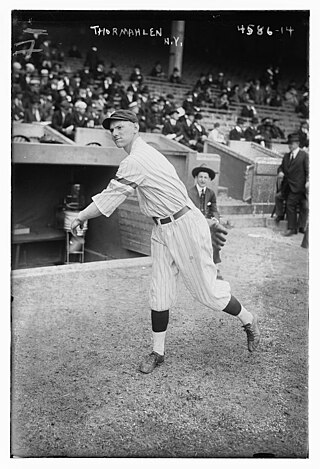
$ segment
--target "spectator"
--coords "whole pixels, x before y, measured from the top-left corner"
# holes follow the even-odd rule
[[[193,139],[189,141],[189,146],[199,152],[203,152],[204,144],[204,143],[207,138],[208,134],[204,126],[200,124],[203,117],[201,113],[196,113],[194,117],[194,120],[192,126]]]
[[[122,80],[122,77],[117,70],[117,68],[115,64],[113,62],[110,66],[110,69],[108,73],[106,74],[111,78],[113,83],[118,83],[120,84]]]
[[[211,72],[209,72],[206,77],[206,88],[207,90],[212,88],[214,84],[214,80],[213,75]]]
[[[237,84],[235,84],[232,88],[229,99],[230,103],[239,103],[241,102],[240,91],[240,86]]]
[[[105,68],[103,63],[98,63],[96,68],[93,73],[93,77],[95,81],[95,83],[100,85],[103,84],[104,80],[106,79],[106,75]]]
[[[51,126],[53,128],[69,138],[71,138],[74,131],[74,126],[72,120],[71,112],[70,111],[72,106],[67,100],[63,100],[60,104],[55,110],[53,114]]]
[[[199,78],[196,83],[194,88],[198,90],[205,91],[206,91],[208,87],[207,78],[205,74],[203,73],[201,73]]]
[[[177,84],[181,84],[182,82],[179,69],[176,67],[174,67],[173,72],[169,78],[169,82]]]
[[[309,146],[309,125],[307,121],[303,121],[302,123],[301,121],[300,127],[297,133],[299,138],[299,144],[300,148],[304,149],[305,151],[308,150]]]
[[[238,117],[236,123],[236,125],[231,130],[229,134],[229,140],[245,140],[244,133],[244,128],[245,120],[240,117]]]
[[[229,78],[226,82],[224,87],[222,91],[226,93],[227,93],[228,100],[230,100],[230,96],[231,96],[233,90],[232,86],[232,82]]]
[[[21,122],[24,120],[25,110],[25,106],[23,102],[23,93],[20,85],[14,85],[14,95],[12,103],[12,119],[17,122]]]
[[[273,66],[271,65],[269,65],[265,71],[261,79],[262,85],[266,86],[269,85],[272,89],[274,86],[274,73]]]
[[[186,99],[183,101],[182,106],[187,114],[189,115],[190,112],[195,112],[198,104],[197,98],[193,92],[192,91],[188,91],[186,94]]]
[[[48,92],[41,92],[40,95],[40,112],[42,116],[42,120],[44,121],[51,122],[54,110],[53,105],[52,99],[52,95]]]
[[[183,137],[182,138],[179,142],[189,147],[192,147],[190,146],[196,142],[194,141],[193,140],[194,135],[193,132],[193,125],[195,114],[193,111],[189,111],[188,114],[185,110],[185,113],[180,116],[178,121],[179,123],[180,129]]]
[[[141,68],[140,65],[135,65],[134,68],[133,72],[131,73],[130,78],[129,78],[131,82],[135,82],[134,81],[138,82],[139,87],[141,87],[143,80],[143,76],[141,72]]]
[[[293,106],[297,106],[299,102],[298,97],[298,91],[297,91],[295,82],[291,82],[286,91],[284,97],[287,103],[293,104],[291,105]]]
[[[162,66],[160,61],[157,61],[152,69],[150,73],[150,76],[158,78],[164,78],[165,75],[163,71]]]
[[[93,46],[88,50],[84,64],[84,66],[88,66],[89,70],[92,74],[96,71],[98,64],[101,63],[101,59],[99,58],[98,51],[97,47]]]
[[[230,105],[227,92],[222,92],[215,102],[214,107],[218,109],[228,110]]]
[[[162,133],[167,137],[172,140],[178,141],[178,142],[183,138],[183,134],[182,133],[181,128],[178,122],[179,116],[179,111],[174,108],[169,111],[169,116],[165,118],[164,123],[162,130]]]
[[[273,117],[272,126],[272,138],[279,139],[285,139],[285,136],[283,131],[276,123],[280,119],[274,118]]]
[[[252,104],[248,103],[244,103],[241,109],[240,116],[246,118],[252,118],[257,116],[257,112],[255,108]]]
[[[244,132],[244,137],[246,141],[254,142],[260,144],[263,142],[264,145],[264,139],[258,129],[259,120],[256,116],[251,119],[251,122]]]
[[[77,58],[81,59],[82,57],[81,53],[78,48],[76,44],[73,44],[69,50],[68,53],[68,57],[73,58]]]
[[[309,93],[307,92],[305,92],[302,97],[295,109],[295,112],[299,114],[302,118],[307,119],[308,119],[309,115]]]
[[[249,92],[249,96],[252,101],[256,104],[260,105],[264,103],[264,91],[262,87],[261,88],[260,80],[255,80],[254,84],[250,87]]]
[[[152,101],[151,103],[150,110],[146,116],[146,125],[147,131],[149,131],[155,133],[161,133],[163,126],[163,117],[159,110],[158,102],[156,101]]]
[[[150,102],[149,98],[150,98],[149,92],[149,88],[146,86],[144,86],[141,91],[140,95],[141,103],[140,107],[143,114],[146,115],[150,109]]]
[[[243,86],[240,89],[239,93],[240,101],[244,103],[252,103],[253,105],[253,100],[251,99],[249,94],[250,86],[250,82],[245,82]]]
[[[261,123],[258,127],[259,132],[262,136],[265,143],[265,147],[271,149],[272,147],[272,140],[274,137],[273,122],[271,118],[267,117],[266,117],[262,119]]]
[[[129,85],[127,89],[129,92],[129,90],[133,92],[135,96],[138,96],[139,92],[140,94],[141,88],[140,83],[138,79],[134,79],[130,85]]]
[[[277,92],[275,92],[275,94],[271,99],[269,103],[270,106],[275,107],[281,107],[283,104],[282,96]]]
[[[90,70],[90,66],[87,64],[86,63],[80,73],[81,85],[82,87],[86,88],[91,78],[92,79],[93,77],[93,71]]]
[[[130,104],[137,101],[138,94],[133,92],[133,90],[128,88],[126,92],[123,96],[121,100],[121,108],[126,109],[128,109]]]
[[[174,96],[171,94],[167,94],[166,99],[165,105],[164,108],[164,114],[166,115],[170,115],[171,111],[176,109],[176,105]]]
[[[146,132],[147,130],[146,121],[146,117],[141,108],[141,106],[139,100],[129,104],[129,109],[137,115],[139,126],[139,132]]]
[[[267,84],[264,89],[264,104],[270,105],[271,100],[274,94],[272,89],[270,85],[271,84]]]
[[[220,128],[220,123],[216,122],[215,121],[213,129],[209,132],[208,136],[208,140],[210,141],[217,142],[222,144],[226,144],[226,141],[223,133],[219,130]]]
[[[41,122],[44,120],[41,111],[41,105],[40,98],[38,97],[34,97],[31,103],[26,109],[24,114],[24,118],[23,122],[29,123],[36,122]]]
[[[219,72],[215,80],[214,79],[214,83],[221,91],[224,87],[224,74],[223,72]]]

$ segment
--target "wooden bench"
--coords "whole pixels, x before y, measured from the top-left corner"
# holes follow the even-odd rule
[[[19,267],[20,253],[20,249],[22,244],[26,244],[44,242],[64,240],[66,239],[66,235],[64,230],[60,230],[52,228],[43,227],[35,229],[28,234],[24,234],[12,235],[12,244],[16,246],[14,266],[15,270]],[[62,252],[60,252],[60,256],[62,260]]]

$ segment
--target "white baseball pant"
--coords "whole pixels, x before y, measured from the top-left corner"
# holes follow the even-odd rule
[[[180,273],[187,288],[195,299],[212,309],[220,311],[226,307],[231,298],[230,286],[228,282],[216,279],[217,269],[212,259],[213,254],[210,230],[207,222],[199,210],[194,207],[178,219],[163,225],[158,224],[154,226],[151,238],[152,272],[149,300],[151,309],[158,311],[163,311],[169,309],[174,305],[176,297],[176,283]]]

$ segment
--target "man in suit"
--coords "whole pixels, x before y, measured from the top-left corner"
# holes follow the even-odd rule
[[[238,116],[235,127],[231,129],[231,130],[229,134],[229,140],[245,140],[243,127],[245,123],[244,119]]]
[[[192,170],[192,175],[195,179],[195,185],[187,191],[190,198],[195,205],[207,219],[209,226],[212,224],[219,223],[220,215],[217,206],[216,194],[213,190],[207,187],[210,181],[212,181],[215,177],[215,172],[204,164],[198,167],[197,167]],[[213,260],[215,264],[221,263],[219,248],[213,243]],[[219,272],[218,274],[219,278],[221,278]]]
[[[288,137],[288,144],[290,152],[285,154],[278,170],[278,178],[282,179],[280,190],[276,195],[275,199],[276,209],[276,222],[279,222],[284,216],[284,200],[286,203],[286,210],[288,225],[288,229],[283,236],[291,236],[297,233],[299,225],[299,232],[304,233],[306,225],[307,211],[307,193],[309,185],[308,178],[309,174],[308,161],[308,154],[299,148],[299,134],[290,134]],[[299,210],[299,223],[297,219],[298,208]]]

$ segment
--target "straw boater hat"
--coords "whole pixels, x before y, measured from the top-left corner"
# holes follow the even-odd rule
[[[215,171],[204,164],[200,165],[202,166],[197,167],[192,170],[192,176],[195,177],[201,172],[205,172],[208,173],[209,176],[212,181],[214,179],[216,174]]]

